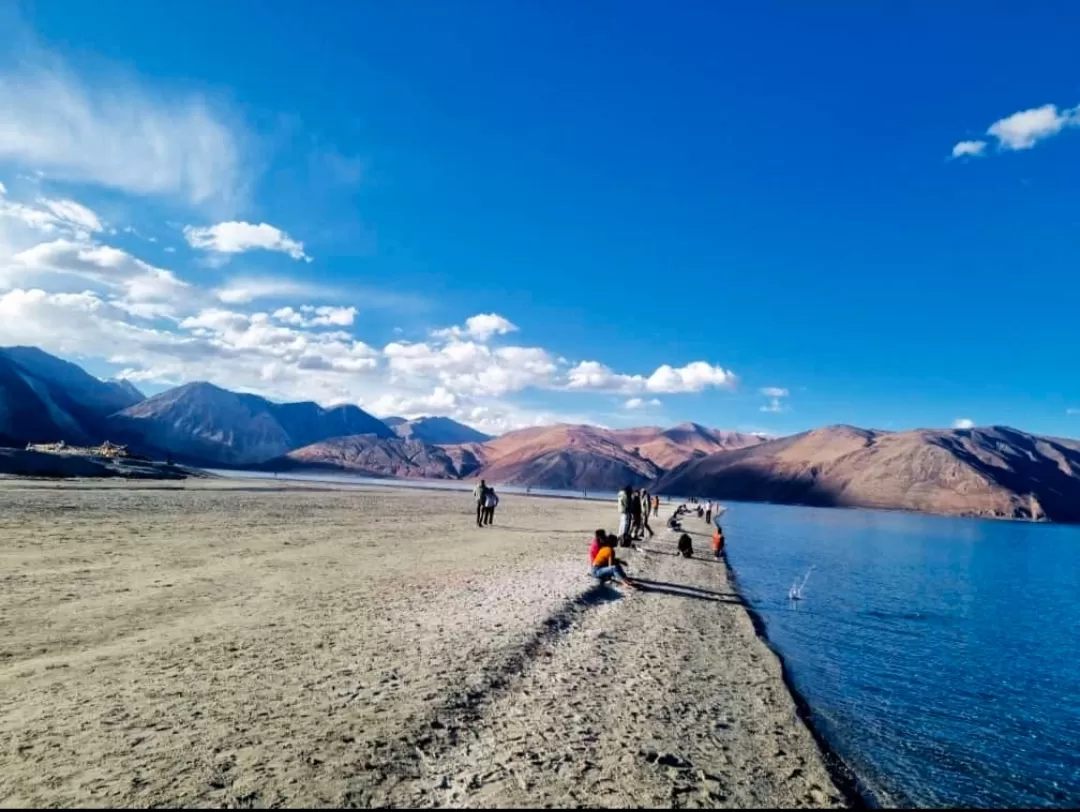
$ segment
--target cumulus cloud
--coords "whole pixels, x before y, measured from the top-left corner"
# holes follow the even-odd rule
[[[531,347],[506,347],[493,349],[476,342],[453,339],[442,345],[395,342],[386,345],[383,351],[387,360],[392,383],[405,383],[416,378],[429,378],[451,390],[475,396],[498,396],[535,386],[539,387],[549,385],[558,366],[544,349]]]
[[[16,63],[16,68],[0,74],[0,106],[5,120],[0,128],[0,160],[14,161],[44,171],[50,178],[94,184],[131,193],[174,196],[196,204],[212,201],[232,203],[240,193],[240,159],[241,127],[228,123],[224,114],[200,94],[174,94],[160,87],[151,87],[130,76],[115,73],[92,86],[74,74],[56,57],[37,51]]]
[[[652,407],[658,407],[662,405],[660,400],[654,398],[647,400],[638,397],[626,399],[622,407],[628,410],[640,410]]]
[[[441,338],[470,338],[481,342],[485,342],[495,335],[503,335],[517,331],[518,327],[502,316],[492,313],[475,315],[467,319],[464,326],[455,326],[433,331],[433,336]]]
[[[986,134],[994,139],[999,151],[1030,149],[1041,141],[1058,134],[1065,129],[1080,125],[1080,106],[1060,110],[1055,104],[1047,104],[1042,106],[1019,111],[996,121],[987,128]],[[975,157],[983,155],[988,144],[986,140],[970,140],[957,143],[952,150],[952,157],[970,156]]]
[[[659,394],[671,394],[699,392],[709,388],[733,386],[737,378],[729,371],[702,361],[696,361],[679,368],[666,364],[659,366],[649,377],[618,373],[602,363],[593,361],[582,361],[567,372],[566,389],[582,391],[607,391],[623,394],[654,393]]]
[[[184,231],[185,238],[192,247],[221,254],[235,254],[253,250],[264,250],[285,253],[297,260],[311,261],[311,257],[305,254],[303,243],[292,238],[283,231],[267,223],[253,224],[245,222],[229,221],[206,227],[185,226]]]
[[[953,147],[951,155],[953,158],[966,157],[978,157],[983,155],[988,142],[981,140],[960,141]]]
[[[953,423],[953,429],[972,429],[975,425],[974,421],[968,418],[957,418]]]
[[[340,307],[303,305],[298,310],[291,307],[280,308],[273,313],[275,319],[291,325],[305,327],[349,326],[353,324],[358,310],[354,307]]]

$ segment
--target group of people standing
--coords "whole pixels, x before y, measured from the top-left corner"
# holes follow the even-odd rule
[[[478,527],[492,525],[495,509],[498,505],[499,499],[493,488],[486,485],[485,481],[481,480],[474,489],[473,494],[476,504],[476,522]]]
[[[650,538],[655,535],[648,522],[649,515],[659,515],[659,497],[650,495],[644,488],[634,489],[628,484],[618,493],[618,501],[620,518],[617,539],[620,546],[630,546],[633,541],[644,539],[646,532]]]

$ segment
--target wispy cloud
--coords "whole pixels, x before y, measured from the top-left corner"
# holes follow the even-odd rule
[[[765,387],[760,390],[762,395],[769,399],[767,403],[760,407],[760,411],[767,413],[780,413],[786,410],[783,400],[789,396],[789,389],[781,387]]]
[[[660,400],[655,398],[647,400],[635,397],[625,401],[623,408],[627,410],[641,410],[649,408],[656,408],[662,405]]]
[[[1073,416],[1080,415],[1080,408],[1066,408],[1066,415]]]
[[[0,74],[0,109],[4,112],[0,132],[0,159],[15,162],[60,180],[88,183],[136,194],[172,196],[194,204],[214,202],[232,205],[242,194],[242,144],[246,139],[243,128],[205,96],[195,93],[180,94],[148,84],[131,75],[116,70],[94,82],[76,75],[60,58],[41,49],[27,46],[22,60]]]

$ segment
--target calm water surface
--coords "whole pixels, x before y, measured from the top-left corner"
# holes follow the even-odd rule
[[[724,520],[729,559],[746,597],[764,620],[769,637],[785,659],[795,686],[811,706],[814,724],[885,804],[937,806],[1080,806],[1080,528],[940,518],[900,513],[731,504]],[[800,602],[789,601],[789,589],[813,567]]]

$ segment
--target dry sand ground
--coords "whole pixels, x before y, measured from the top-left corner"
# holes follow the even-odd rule
[[[670,538],[661,532],[653,552],[626,555],[635,574],[671,585],[628,595],[596,586],[586,572],[588,539],[595,527],[614,524],[610,504],[505,496],[494,529],[476,529],[466,494],[398,489],[353,489],[236,482],[53,484],[10,480],[0,482],[0,806],[281,806],[343,805],[498,806],[835,806],[843,803],[781,680],[779,662],[758,639],[717,563],[676,558]]]

